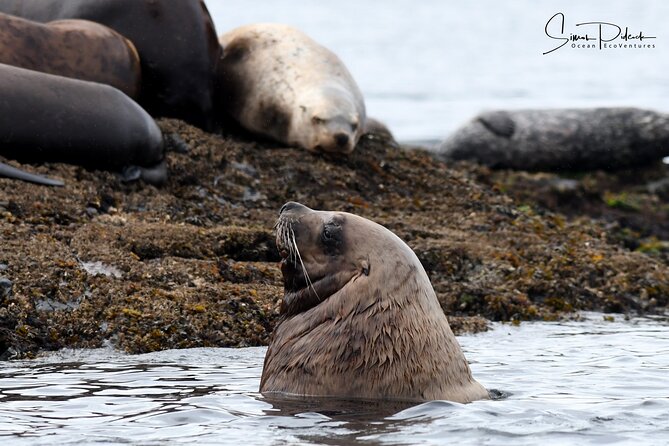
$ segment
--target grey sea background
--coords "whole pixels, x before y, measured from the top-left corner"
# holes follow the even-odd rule
[[[555,323],[533,322],[516,326],[494,323],[489,332],[459,337],[475,377],[488,388],[501,390],[503,399],[462,405],[443,401],[430,402],[402,410],[351,403],[275,403],[257,393],[266,348],[173,350],[133,356],[109,348],[48,353],[35,360],[0,362],[0,440],[9,445],[163,445],[186,444],[211,445],[340,445],[539,445],[669,445],[669,323],[666,318],[633,318],[587,313],[584,321]],[[341,0],[334,2],[285,0],[206,1],[220,33],[252,22],[282,22],[298,27],[339,55],[352,72],[366,97],[369,115],[386,122],[401,141],[435,141],[443,138],[479,111],[496,108],[631,106],[669,111],[669,1],[497,1],[451,2],[432,0],[363,1]],[[655,38],[651,49],[573,49],[568,46],[548,55],[541,54],[557,45],[543,33],[547,20],[557,12],[564,12],[567,35],[579,21],[608,21]]]
[[[285,0],[224,1],[206,0],[219,34],[248,23],[273,22],[289,24],[303,31],[338,55],[350,70],[364,94],[369,115],[387,123],[400,141],[421,141],[440,140],[481,110],[490,109],[632,106],[669,111],[669,39],[666,22],[669,17],[669,2],[657,0],[629,1],[616,0],[510,1],[479,0],[470,2],[431,0],[356,1],[340,0],[336,2]],[[557,12],[564,13],[566,37],[571,32],[598,35],[598,26],[575,27],[577,23],[601,21],[615,24],[635,35],[640,32],[655,39],[643,40],[656,48],[576,49],[568,45],[548,55],[541,54],[562,43],[545,36],[545,24]],[[604,27],[603,37],[611,37],[612,27]]]

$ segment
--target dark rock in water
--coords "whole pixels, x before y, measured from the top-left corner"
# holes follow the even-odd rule
[[[595,108],[591,109],[571,109],[494,111],[482,113],[445,140],[437,150],[444,160],[470,160],[495,168],[507,168],[523,170],[564,171],[613,170],[650,164],[658,161],[669,154],[669,115],[633,108]]]

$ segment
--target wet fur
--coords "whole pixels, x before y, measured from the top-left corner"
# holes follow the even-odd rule
[[[450,328],[426,274],[414,253],[394,234],[376,223],[351,214],[315,211],[300,207],[282,213],[277,226],[277,245],[285,258],[283,268],[286,291],[282,308],[282,320],[276,328],[266,356],[260,388],[262,392],[302,395],[418,401],[441,399],[464,402],[487,398],[487,392],[472,376],[466,360]],[[342,239],[339,249],[331,252],[319,244],[317,235],[334,217],[340,221]]]

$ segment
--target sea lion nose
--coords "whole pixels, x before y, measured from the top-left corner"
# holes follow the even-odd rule
[[[285,212],[285,211],[289,211],[297,209],[305,210],[309,209],[307,207],[301,204],[296,202],[291,201],[286,203],[281,207],[279,214],[281,214]]]
[[[343,147],[347,145],[349,141],[349,137],[347,134],[343,133],[337,133],[335,136],[335,140],[336,144],[340,147]]]

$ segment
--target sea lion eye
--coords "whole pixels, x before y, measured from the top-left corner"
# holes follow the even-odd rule
[[[358,125],[357,123],[353,123],[351,126],[351,127],[354,132],[358,129]]]
[[[315,115],[312,119],[312,123],[318,125],[322,124],[326,121],[325,120],[320,118],[316,116]]]
[[[326,224],[322,230],[321,239],[324,244],[329,245],[336,245],[339,240],[339,231],[340,227],[335,224]]]
[[[325,252],[331,255],[336,255],[343,242],[343,235],[341,222],[337,220],[329,221],[324,223],[321,233],[321,242],[324,246]]]

